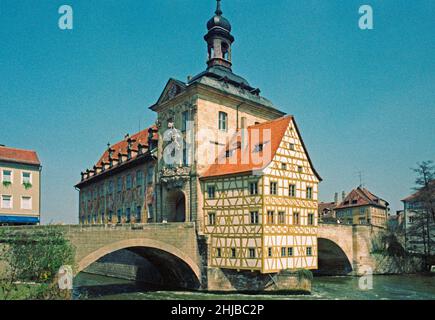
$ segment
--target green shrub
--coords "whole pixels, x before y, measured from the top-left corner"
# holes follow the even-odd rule
[[[56,282],[57,274],[60,267],[64,265],[70,265],[74,268],[74,250],[71,244],[64,236],[62,230],[53,226],[49,226],[42,228],[23,229],[17,228],[0,228],[0,254],[2,262],[7,265],[6,272],[2,277],[3,279],[0,284],[0,290],[4,298],[11,299],[15,296],[25,296],[25,299],[55,299],[64,295],[58,290]],[[25,286],[29,283],[36,283],[31,286]]]

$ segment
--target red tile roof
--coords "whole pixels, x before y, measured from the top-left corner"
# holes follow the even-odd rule
[[[132,139],[131,144],[131,150],[138,152],[138,148],[139,144],[148,149],[149,145],[148,144],[149,129],[153,129],[153,140],[158,140],[157,126],[151,126],[151,127],[141,131],[131,136],[126,136],[123,140],[116,143],[109,147],[113,150],[112,159],[115,160],[119,160],[119,154],[126,156],[128,152],[128,138]],[[138,158],[139,154],[133,155],[132,154],[132,158],[122,163],[117,162],[114,166],[102,171],[96,173],[95,170],[89,170],[84,173],[82,171],[82,180],[75,186],[79,188],[82,184],[87,183],[91,180],[115,169],[116,169],[125,164],[131,163],[133,161]],[[101,170],[103,162],[106,164],[110,164],[109,157],[109,149],[108,147],[93,168],[97,167]],[[142,150],[142,156],[146,151],[148,150]]]
[[[18,149],[2,146],[0,146],[0,161],[20,163],[34,165],[40,165],[40,162],[36,152],[35,151]]]
[[[416,192],[409,196],[401,200],[403,202],[407,202],[415,200],[418,201],[420,196],[421,196],[422,192],[422,190],[417,190]],[[429,183],[430,186],[435,186],[435,180],[431,180]]]
[[[247,127],[247,145],[242,152],[240,145],[241,138],[240,133],[235,136],[229,145],[228,144],[225,151],[216,161],[216,163],[212,164],[200,178],[207,178],[235,174],[247,173],[266,168],[273,159],[278,149],[287,129],[294,118],[291,116],[285,116],[274,120]],[[270,156],[264,152],[255,150],[259,144],[264,145],[264,150],[270,147]],[[307,153],[307,157],[316,176],[321,180],[320,176],[316,172]],[[225,158],[225,153],[229,150],[234,153],[228,158]],[[255,158],[266,157],[259,164]],[[295,126],[299,136],[300,135],[295,122]],[[306,149],[301,137],[302,146]],[[259,155],[254,155],[257,151]]]
[[[365,188],[359,187],[350,192],[340,204],[335,209],[340,209],[359,206],[370,205],[386,208],[388,204],[386,201],[375,195]]]
[[[323,212],[325,209],[333,211],[337,206],[338,205],[334,202],[330,202],[326,203],[325,202],[321,202],[319,203],[318,204],[318,210],[319,212]]]
[[[148,134],[149,128],[141,131],[131,136],[129,136],[131,140],[136,140],[132,144],[132,149],[137,151],[139,143],[143,146],[148,147]],[[113,154],[112,159],[118,159],[118,155],[119,153],[123,154],[127,154],[128,145],[127,138],[114,144],[109,147],[114,150]],[[108,164],[109,160],[109,153],[108,148],[101,157],[95,166],[101,167],[103,161]],[[151,127],[154,131],[153,139],[158,140],[157,127],[153,126]]]

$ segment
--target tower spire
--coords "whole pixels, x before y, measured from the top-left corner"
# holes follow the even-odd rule
[[[204,38],[206,40],[208,48],[208,60],[207,62],[208,68],[219,66],[231,70],[232,65],[231,58],[231,46],[234,41],[234,38],[231,34],[231,24],[226,18],[222,16],[223,13],[221,9],[221,0],[217,0],[215,15],[208,21],[207,26],[208,32]]]
[[[221,0],[216,0],[217,2],[217,7],[215,13],[217,16],[221,16],[223,12],[222,13],[221,6]]]

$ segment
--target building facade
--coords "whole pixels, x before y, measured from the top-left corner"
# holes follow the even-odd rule
[[[36,151],[24,150],[2,146],[0,146],[0,175],[1,180],[0,189],[0,225],[34,225],[40,223],[40,214],[41,198],[40,200],[41,172],[42,168]]]
[[[144,166],[153,163],[155,181],[152,185],[153,211],[144,222],[194,222],[198,236],[206,238],[210,255],[210,266],[225,269],[258,271],[263,274],[274,273],[284,269],[317,269],[317,207],[318,183],[322,180],[314,168],[294,118],[277,109],[270,101],[260,95],[260,90],[232,71],[232,45],[235,40],[231,33],[231,24],[223,17],[219,0],[216,12],[207,24],[208,31],[204,38],[206,42],[208,55],[207,69],[186,82],[174,79],[169,80],[158,100],[150,109],[156,113],[156,148],[148,151]],[[81,202],[81,222],[86,223],[97,210],[90,203],[95,203],[95,197],[89,202],[89,189],[98,190],[98,185],[116,178],[112,170],[103,169],[101,162],[83,174],[82,182],[77,186],[84,198]],[[119,174],[125,176],[127,171],[119,169]],[[90,223],[101,222],[91,218]],[[134,221],[121,219],[121,223]]]
[[[92,169],[81,173],[81,181],[75,186],[79,191],[79,224],[134,223],[143,223],[152,222],[155,218],[154,214],[155,200],[154,196],[155,170],[155,158],[153,154],[157,143],[154,126],[130,136],[128,134],[123,140],[113,145],[110,145]]]
[[[339,205],[334,209],[336,213],[336,217],[339,223],[350,224],[363,224],[386,228],[389,211],[389,203],[375,195],[365,188],[359,186],[359,187],[351,191]]]

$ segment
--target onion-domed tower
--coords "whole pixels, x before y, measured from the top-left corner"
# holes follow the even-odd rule
[[[207,26],[208,32],[204,38],[208,45],[208,59],[207,64],[209,68],[216,66],[221,66],[231,70],[232,63],[231,62],[231,46],[234,41],[234,38],[231,34],[231,25],[229,21],[221,15],[223,14],[221,7],[221,0],[217,0],[217,7],[214,16],[208,21]]]

